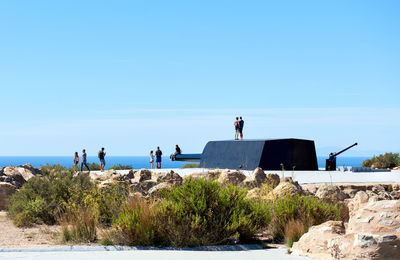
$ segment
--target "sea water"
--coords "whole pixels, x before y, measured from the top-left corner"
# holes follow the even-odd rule
[[[73,156],[0,156],[0,167],[11,166],[17,166],[29,163],[35,167],[39,167],[48,164],[50,165],[57,164],[70,168],[73,164]],[[150,168],[149,156],[106,156],[106,167],[107,169],[112,166],[118,164],[131,166],[133,169]],[[369,159],[366,157],[337,157],[337,166],[348,166],[359,167],[364,160]],[[162,158],[162,168],[181,168],[186,162],[171,161],[169,157],[166,156]],[[324,168],[327,157],[318,157],[318,162],[319,168]],[[95,163],[99,164],[99,159],[95,156],[88,156],[87,161],[89,163]]]

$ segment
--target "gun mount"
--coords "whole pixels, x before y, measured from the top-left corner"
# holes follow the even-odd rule
[[[336,157],[340,154],[357,145],[358,145],[358,143],[354,143],[354,144],[338,152],[334,153],[330,153],[328,159],[326,159],[326,165],[325,169],[326,171],[331,170],[336,170]]]
[[[171,159],[177,161],[189,161],[200,162],[200,168],[209,168],[253,170],[259,166],[264,170],[282,170],[282,163],[286,169],[292,169],[294,166],[296,170],[318,170],[318,167],[314,141],[309,140],[295,139],[290,139],[258,140],[246,140],[236,141],[232,140],[224,141],[211,141],[206,144],[202,154],[177,154]]]

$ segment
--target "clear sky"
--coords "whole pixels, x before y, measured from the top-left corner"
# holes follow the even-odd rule
[[[110,155],[144,155],[159,145],[165,153],[172,152],[175,144],[179,144],[184,152],[201,152],[208,140],[233,139],[233,122],[235,116],[243,116],[245,121],[244,138],[303,138],[315,140],[318,153],[324,155],[358,141],[359,145],[346,155],[368,155],[388,151],[400,151],[400,1],[158,1],[5,1],[0,1],[0,155],[69,155],[84,148],[93,156],[103,145]]]

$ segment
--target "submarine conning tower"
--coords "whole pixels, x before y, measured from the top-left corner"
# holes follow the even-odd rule
[[[206,145],[202,154],[185,154],[177,155],[175,160],[180,161],[200,161],[200,168],[209,168],[253,170],[259,166],[264,170],[281,170],[283,166],[287,170],[292,170],[294,166],[296,170],[318,170],[318,165],[314,141],[301,139],[289,138],[287,139],[244,140],[209,141]]]

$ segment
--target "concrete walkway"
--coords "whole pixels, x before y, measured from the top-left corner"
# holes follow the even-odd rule
[[[115,251],[91,251],[47,251],[25,252],[0,252],[0,259],[6,259],[10,260],[15,259],[52,260],[62,260],[66,259],[81,260],[108,260],[112,259],[125,260],[137,259],[149,260],[154,259],[173,260],[188,260],[207,259],[230,260],[232,259],[245,260],[253,259],[251,260],[279,259],[286,260],[306,260],[310,258],[291,255],[287,254],[287,248],[283,247],[275,249],[245,250],[241,251],[204,251],[182,250],[137,250]]]

